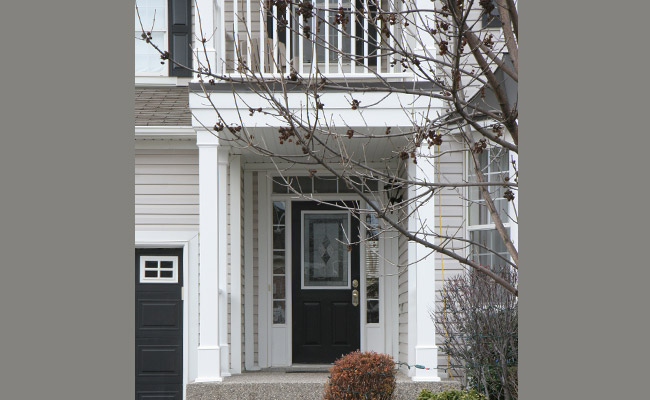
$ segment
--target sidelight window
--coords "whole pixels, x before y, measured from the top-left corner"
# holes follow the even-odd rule
[[[365,217],[366,238],[365,245],[365,263],[366,285],[366,323],[379,323],[379,266],[379,222],[376,213],[368,213]]]
[[[286,324],[286,246],[285,242],[286,234],[286,203],[283,201],[273,201],[273,238],[272,236],[273,255],[272,274],[273,278],[273,324]]]

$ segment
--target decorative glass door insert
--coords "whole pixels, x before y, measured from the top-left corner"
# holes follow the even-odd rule
[[[348,250],[349,236],[349,212],[303,212],[302,275],[302,289],[337,289],[350,288],[350,254]]]

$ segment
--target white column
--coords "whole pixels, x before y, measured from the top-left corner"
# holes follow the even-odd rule
[[[199,319],[200,323],[199,334],[197,382],[221,381],[221,350],[219,344],[219,319],[220,307],[218,263],[219,265],[219,248],[218,215],[219,207],[217,191],[218,178],[219,144],[218,138],[208,131],[197,131],[197,145],[199,149],[199,212],[200,216],[199,241]]]
[[[223,0],[196,0],[195,5],[194,28],[194,46],[193,48],[195,57],[194,64],[195,69],[200,66],[208,68],[208,63],[214,73],[219,72],[217,68],[217,54],[216,50],[220,44],[218,39],[221,35],[218,34],[218,28],[215,22],[220,11],[215,3],[218,1],[223,5]],[[206,39],[205,43],[200,42],[202,38]],[[197,80],[196,75],[193,80]]]
[[[230,168],[230,208],[231,250],[231,362],[231,372],[236,374],[241,373],[242,353],[241,345],[242,343],[241,312],[242,286],[241,278],[242,274],[241,265],[241,156],[235,155],[231,157]]]
[[[429,248],[414,242],[409,242],[408,261],[409,259],[408,286],[409,292],[408,317],[409,364],[421,365],[429,369],[415,369],[411,366],[410,375],[414,381],[439,381],[437,370],[437,348],[435,340],[435,326],[431,315],[435,308],[436,283],[435,278],[435,256]],[[410,206],[417,209],[409,217],[408,227],[410,232],[418,232],[418,237],[423,237],[422,233],[433,233],[435,229],[435,210],[434,197],[430,197],[426,203]],[[435,172],[433,159],[420,158],[417,165],[409,161],[408,173],[411,179],[421,181],[434,182]],[[409,199],[427,190],[425,188],[412,186],[409,190]],[[428,236],[428,241],[433,240],[433,236]]]
[[[228,290],[227,286],[228,246],[228,233],[227,229],[228,221],[228,212],[227,208],[228,196],[228,149],[222,146],[218,148],[217,204],[218,212],[218,260],[219,320],[219,341],[221,361],[221,376],[230,376],[230,364],[229,359],[230,355],[228,337]]]

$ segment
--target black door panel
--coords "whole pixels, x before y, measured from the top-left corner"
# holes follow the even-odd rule
[[[342,355],[360,348],[360,317],[359,306],[352,305],[352,291],[360,289],[352,287],[352,281],[360,281],[360,254],[358,245],[351,245],[349,262],[350,266],[349,277],[338,260],[347,255],[347,246],[341,246],[338,238],[317,238],[321,242],[310,243],[311,248],[320,249],[309,255],[303,254],[303,211],[318,212],[344,211],[339,208],[310,202],[292,202],[292,265],[293,359],[293,363],[331,363]],[[307,259],[319,259],[320,264],[330,265],[335,277],[321,276],[307,272],[308,278],[313,282],[323,282],[323,286],[307,287],[303,288],[303,265],[303,256]],[[347,233],[353,243],[359,241],[359,224],[355,216],[351,216]],[[331,282],[344,281],[347,276],[346,288],[326,288]],[[339,246],[335,250],[331,246]],[[350,202],[348,206],[355,205]]]

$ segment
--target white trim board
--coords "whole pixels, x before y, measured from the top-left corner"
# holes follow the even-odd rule
[[[192,78],[187,77],[165,76],[161,75],[159,76],[155,76],[136,74],[134,78],[135,84],[136,87],[157,86],[183,86],[187,87]]]
[[[135,138],[140,139],[152,138],[159,139],[196,139],[196,131],[190,126],[135,126]],[[192,144],[196,147],[196,143]]]
[[[367,324],[365,316],[366,310],[365,253],[365,242],[360,249],[360,345],[362,351],[373,350],[383,352],[393,352],[396,359],[398,358],[399,344],[398,345],[399,326],[397,318],[389,315],[386,303],[392,302],[397,303],[398,287],[397,275],[391,277],[387,281],[386,270],[386,261],[397,264],[397,239],[394,231],[389,231],[388,236],[384,233],[380,250],[380,315],[380,323]],[[292,326],[293,322],[292,307],[292,250],[287,246],[285,264],[286,272],[286,303],[287,311],[285,325],[273,325],[269,314],[266,328],[260,324],[260,334],[265,329],[270,330],[268,367],[286,367],[292,365]],[[258,198],[259,208],[271,207],[273,201],[283,201],[286,205],[286,217],[289,222],[291,218],[293,201],[302,201],[311,199],[298,198],[294,195],[288,194],[272,194],[259,192],[259,196],[266,195],[266,202],[262,197]],[[315,194],[312,200],[339,201],[359,201],[362,205],[362,209],[367,208],[361,198],[355,194],[346,193],[340,194],[322,194]],[[260,275],[259,290],[272,284],[272,274],[268,274],[265,278]],[[264,217],[261,212],[259,218],[266,218],[259,221],[260,233],[265,232],[262,227],[265,222],[270,231],[272,215]],[[282,346],[287,346],[287,355],[279,358],[273,355],[277,345]],[[285,242],[291,245],[291,231],[293,224],[286,222]],[[260,182],[266,174],[260,173],[258,184],[264,185]],[[252,202],[252,196],[245,196],[245,202]],[[249,170],[243,173],[252,177],[253,171]],[[272,247],[269,243],[268,257],[271,257]],[[252,244],[248,244],[251,248],[249,257],[252,257]],[[249,370],[259,370],[258,365]],[[246,340],[246,346],[254,346]],[[252,191],[252,180],[248,191]],[[396,313],[397,309],[390,309]],[[345,212],[333,210],[332,212]]]

